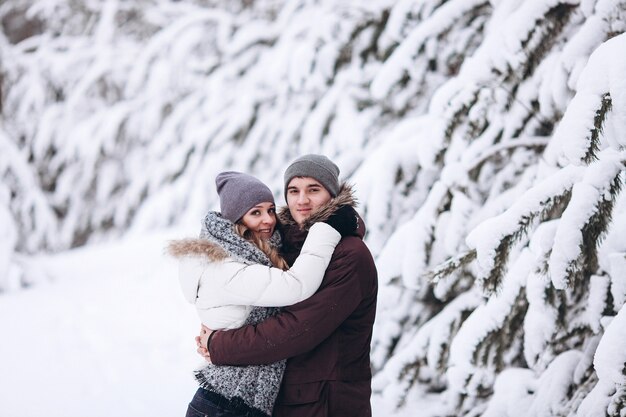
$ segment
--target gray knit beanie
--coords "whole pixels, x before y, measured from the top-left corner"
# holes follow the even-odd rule
[[[286,197],[289,182],[295,177],[310,177],[315,179],[321,183],[333,197],[336,197],[340,189],[338,178],[340,171],[336,164],[323,155],[313,154],[308,154],[298,158],[289,165],[284,174],[284,189]]]
[[[245,215],[248,210],[260,203],[267,202],[274,203],[274,198],[272,193],[266,185],[256,178],[250,175],[238,172],[230,171],[219,173],[215,180],[217,191],[220,198],[220,210],[223,217],[235,223]]]

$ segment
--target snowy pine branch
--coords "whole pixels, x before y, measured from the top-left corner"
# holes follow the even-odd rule
[[[423,275],[423,279],[435,283],[451,274],[453,272],[465,266],[476,258],[476,250],[469,250],[440,264]]]
[[[562,289],[567,285],[571,285],[572,279],[582,273],[588,274],[597,268],[596,250],[600,237],[607,229],[612,217],[612,211],[617,195],[621,189],[626,166],[623,162],[625,156],[609,149],[600,154],[600,161],[590,165],[581,181],[574,185],[570,201],[561,218],[555,237],[555,245],[549,261],[551,279],[556,288]]]

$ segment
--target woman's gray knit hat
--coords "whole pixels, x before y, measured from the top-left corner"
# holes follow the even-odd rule
[[[223,217],[235,223],[245,215],[248,210],[260,203],[267,202],[274,203],[274,198],[272,192],[266,185],[256,178],[250,175],[244,173],[232,171],[227,171],[218,174],[215,180],[217,191],[220,198],[220,210]]]
[[[340,189],[338,178],[340,171],[336,164],[323,155],[313,154],[308,154],[298,158],[289,165],[284,174],[284,185],[285,197],[287,194],[287,188],[290,181],[295,177],[310,177],[315,179],[321,183],[331,195],[332,197],[336,197]]]

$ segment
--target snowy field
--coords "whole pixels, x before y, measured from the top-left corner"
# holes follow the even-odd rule
[[[0,345],[0,417],[98,417],[183,416],[196,387],[191,371],[202,362],[196,356],[194,337],[197,332],[198,324],[194,309],[185,302],[178,287],[177,264],[162,254],[166,241],[177,236],[164,233],[127,239],[121,242],[92,246],[49,257],[40,257],[33,260],[34,265],[49,277],[49,282],[26,289],[0,295],[0,333],[3,341]],[[394,415],[380,398],[373,398],[374,416],[410,416],[410,410]]]
[[[194,311],[179,297],[175,264],[161,255],[165,236],[151,236],[120,243],[77,250],[53,257],[35,259],[36,263],[50,276],[50,283],[0,296],[0,329],[4,342],[0,346],[0,372],[2,379],[0,394],[0,417],[54,416],[62,417],[83,416],[180,416],[195,388],[189,371],[199,362],[193,348],[193,337],[198,328]]]

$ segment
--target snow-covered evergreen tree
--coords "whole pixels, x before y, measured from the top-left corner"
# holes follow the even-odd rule
[[[411,389],[445,391],[445,413],[455,415],[514,416],[575,415],[620,415],[624,408],[625,378],[603,377],[593,371],[594,352],[604,338],[615,341],[621,331],[605,325],[624,307],[625,246],[615,235],[624,228],[624,197],[620,196],[626,165],[623,92],[626,63],[621,57],[626,51],[625,2],[491,2],[493,10],[479,48],[463,62],[458,73],[436,91],[425,116],[431,120],[428,166],[439,166],[440,176],[415,216],[393,232],[378,260],[391,297],[384,299],[378,322],[375,363],[382,368],[376,385],[400,405]],[[595,357],[596,370],[606,360],[613,369],[626,369],[622,353],[605,358]],[[405,42],[420,38],[424,26],[418,26]],[[594,400],[587,399],[594,384]],[[396,65],[391,56],[384,65]],[[444,11],[447,1],[432,16]],[[405,56],[396,62],[411,63]],[[624,350],[626,339],[618,344]],[[401,46],[394,53],[403,54]]]
[[[290,159],[307,152],[322,152],[339,162],[343,177],[355,183],[368,230],[367,241],[376,256],[382,282],[372,359],[376,373],[374,389],[401,407],[412,394],[441,393],[441,415],[488,416],[619,416],[626,403],[626,307],[626,242],[620,235],[626,228],[625,166],[626,124],[626,4],[625,0],[425,0],[339,1],[7,0],[0,4],[0,230],[5,237],[0,245],[0,290],[25,284],[34,279],[22,254],[66,248],[107,237],[175,224],[195,227],[205,210],[215,204],[213,177],[223,169],[240,169],[260,176],[280,196],[282,171]]]

